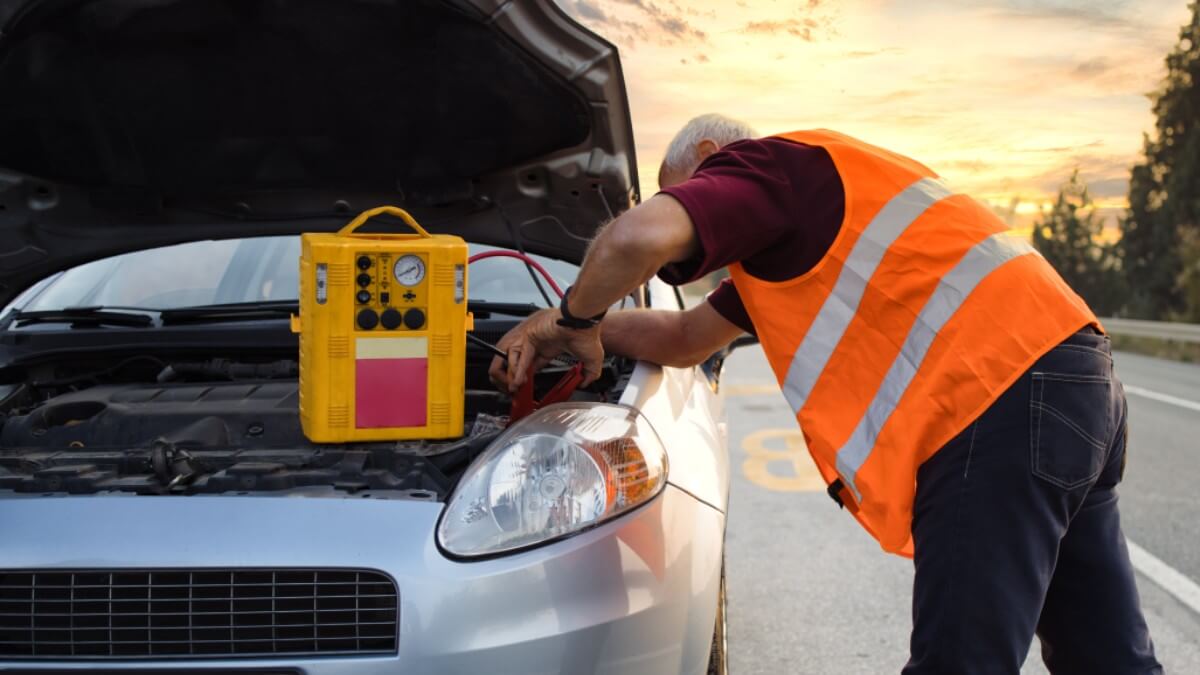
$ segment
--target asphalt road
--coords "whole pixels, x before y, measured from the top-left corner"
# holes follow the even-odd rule
[[[730,660],[734,674],[898,673],[907,658],[912,578],[911,561],[887,554],[826,496],[790,413],[759,348],[743,348],[730,357],[724,375],[733,482],[727,540]],[[1200,580],[1200,367],[1123,354],[1116,355],[1117,372],[1130,394],[1130,457],[1121,497],[1126,536],[1157,560],[1138,571],[1139,590],[1158,653],[1169,674],[1200,673],[1200,618],[1193,595]],[[1044,673],[1035,642],[1022,673]]]

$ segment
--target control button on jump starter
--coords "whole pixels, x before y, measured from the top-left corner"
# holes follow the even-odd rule
[[[402,322],[402,317],[401,312],[392,308],[388,308],[382,312],[380,319],[382,326],[388,330],[394,330],[400,326]]]
[[[373,330],[379,323],[379,316],[373,309],[362,309],[357,316],[357,323],[359,327],[365,330]]]
[[[408,329],[415,330],[419,329],[424,326],[426,317],[424,311],[414,308],[408,310],[404,315],[404,324]]]

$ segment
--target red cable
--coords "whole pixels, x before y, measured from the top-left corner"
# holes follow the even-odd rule
[[[532,267],[541,274],[560,299],[565,295],[550,274],[544,267],[527,255],[515,251],[499,250],[493,250],[475,254],[468,259],[468,264],[474,263],[480,260],[491,258],[500,257],[514,258],[521,260]]]

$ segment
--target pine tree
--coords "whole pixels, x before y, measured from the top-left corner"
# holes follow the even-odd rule
[[[1115,245],[1102,243],[1103,222],[1096,212],[1087,187],[1080,179],[1078,169],[1060,190],[1053,206],[1033,226],[1032,241],[1034,245],[1072,288],[1084,298],[1095,312],[1102,316],[1111,316],[1121,308],[1126,298],[1126,290],[1120,271]]]
[[[1200,319],[1200,282],[1193,278],[1197,273],[1197,247],[1183,245],[1193,241],[1200,226],[1200,2],[1193,2],[1191,22],[1182,27],[1178,44],[1166,59],[1167,75],[1159,91],[1152,95],[1153,109],[1157,119],[1155,136],[1144,138],[1144,160],[1133,169],[1129,196],[1130,208],[1122,222],[1121,256],[1131,290],[1128,313],[1134,316],[1156,319],[1186,318]]]

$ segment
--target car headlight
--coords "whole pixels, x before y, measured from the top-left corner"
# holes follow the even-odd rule
[[[468,468],[445,511],[438,528],[438,542],[449,554],[466,557],[496,554],[543,543],[584,530],[643,504],[661,491],[666,482],[667,462],[665,450],[653,429],[640,413],[622,405],[566,403],[547,407],[518,422],[500,436]]]

